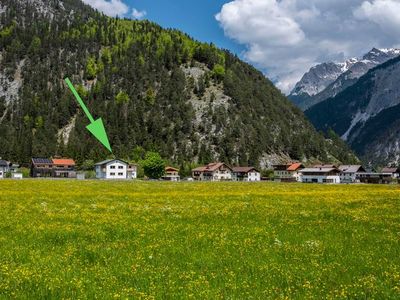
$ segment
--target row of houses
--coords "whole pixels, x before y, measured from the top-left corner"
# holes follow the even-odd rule
[[[326,183],[378,183],[382,184],[400,180],[400,168],[383,168],[380,173],[373,170],[369,170],[360,165],[315,165],[311,167],[305,167],[301,162],[295,162],[286,164],[274,165],[274,180],[280,182]],[[232,167],[225,163],[221,162],[215,162],[193,169],[192,176],[189,180],[202,181],[260,181],[267,178],[262,178],[259,170],[254,167]],[[47,158],[32,158],[30,173],[31,177],[50,178],[73,178],[84,179],[84,174],[76,171],[76,164],[74,160],[70,158],[55,157],[51,159]],[[137,165],[118,159],[110,159],[96,163],[94,167],[97,179],[137,179]],[[17,173],[18,165],[0,159],[0,179],[10,172],[13,178],[22,178],[22,174]],[[179,169],[168,166],[162,179],[168,181],[180,181]]]
[[[302,163],[290,163],[292,164],[274,165],[274,176],[276,181],[289,182],[318,183],[366,183],[385,184],[393,182],[395,180],[399,180],[400,176],[400,168],[390,168],[392,167],[383,168],[380,173],[373,170],[368,170],[361,165],[342,165],[338,166],[334,165],[317,165],[306,168]]]

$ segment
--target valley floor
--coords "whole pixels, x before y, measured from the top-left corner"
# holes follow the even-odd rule
[[[358,298],[395,299],[400,297],[400,185],[320,185],[257,183],[176,183],[150,182],[58,181],[34,180],[16,181],[4,180],[0,182],[0,298],[40,298],[55,299],[68,298],[203,299],[228,298],[232,299],[305,298]]]

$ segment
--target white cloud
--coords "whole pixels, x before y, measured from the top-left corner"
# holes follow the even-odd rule
[[[144,11],[140,11],[134,8],[132,10],[132,16],[136,19],[141,19],[147,15],[147,12],[143,10]]]
[[[367,1],[363,2],[359,8],[355,10],[354,14],[356,18],[362,19],[369,20],[377,24],[385,31],[389,34],[393,34],[397,35],[400,34],[400,1],[396,0],[375,0],[371,2]]]
[[[282,0],[233,0],[223,6],[220,12],[216,17],[227,36],[246,46],[245,59],[263,69],[270,78],[285,92],[289,92],[294,85],[309,68],[318,63],[327,61],[343,59],[344,57],[359,56],[374,47],[390,47],[400,43],[400,0]]]
[[[111,1],[103,0],[83,0],[83,2],[102,12],[106,15],[115,17],[116,16],[122,16],[129,12],[129,8],[125,3],[120,0],[109,0]]]

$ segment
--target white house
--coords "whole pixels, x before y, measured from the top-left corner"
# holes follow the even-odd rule
[[[0,179],[2,179],[6,177],[6,173],[9,172],[9,164],[8,162],[4,160],[0,160]]]
[[[131,167],[127,162],[117,159],[109,159],[95,164],[96,178],[101,179],[129,179],[136,178],[136,168]]]
[[[24,174],[15,172],[11,174],[11,178],[14,179],[23,179],[23,175]]]
[[[232,168],[230,167],[224,163],[211,163],[207,165],[202,167],[196,168],[192,170],[192,176],[194,180],[203,181],[228,181],[232,180]]]
[[[261,179],[261,175],[259,171],[256,168],[252,167],[233,167],[232,170],[232,177],[233,181],[249,181],[247,182],[260,181]]]
[[[302,175],[301,174],[301,179],[303,183],[331,183],[336,184],[340,183],[340,170],[334,167],[316,167],[312,168],[306,168],[300,171]]]
[[[338,168],[340,171],[340,177],[341,183],[354,183],[358,181],[358,174],[363,173],[367,172],[366,171],[361,165],[342,165]]]

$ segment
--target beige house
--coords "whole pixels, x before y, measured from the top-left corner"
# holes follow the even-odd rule
[[[304,169],[304,165],[301,163],[291,163],[289,164],[275,165],[273,166],[274,170],[274,176],[276,181],[283,182],[300,182],[301,180],[301,170]]]
[[[165,169],[165,173],[162,179],[168,181],[180,181],[179,169],[173,167],[167,166]]]
[[[199,181],[228,181],[232,180],[233,172],[232,168],[225,164],[226,163],[214,162],[216,163],[211,163],[205,166],[199,167],[192,170],[192,176],[194,180]]]

